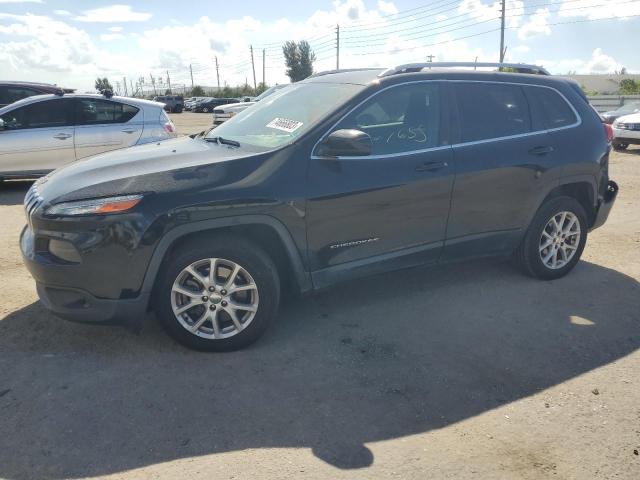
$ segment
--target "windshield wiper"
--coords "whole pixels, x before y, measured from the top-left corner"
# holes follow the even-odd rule
[[[225,138],[218,136],[214,136],[216,137],[209,137],[205,138],[206,141],[215,142],[221,144],[229,145],[232,146],[236,147],[240,147],[240,143],[237,141],[229,139],[225,139]]]

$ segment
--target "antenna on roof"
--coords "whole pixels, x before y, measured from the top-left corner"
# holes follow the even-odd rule
[[[59,88],[60,89],[58,89],[53,93],[57,96],[64,96],[64,90]]]

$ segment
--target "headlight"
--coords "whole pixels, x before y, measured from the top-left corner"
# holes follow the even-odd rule
[[[141,195],[129,195],[122,196],[67,202],[53,205],[46,209],[45,214],[56,216],[69,216],[98,214],[121,213],[129,210],[139,203],[143,196]]]

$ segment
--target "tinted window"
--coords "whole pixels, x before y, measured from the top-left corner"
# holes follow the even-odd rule
[[[35,95],[42,94],[35,90],[29,88],[17,87],[5,86],[0,88],[0,104],[10,104],[24,98]]]
[[[535,130],[558,128],[574,124],[577,120],[575,113],[563,98],[556,91],[549,88],[537,87],[526,87],[527,93],[531,107]]]
[[[73,125],[73,101],[70,99],[54,99],[50,100],[33,103],[6,113],[1,117],[5,123],[5,128],[12,129],[43,128],[68,126]]]
[[[457,98],[462,141],[465,142],[497,138],[526,133],[531,131],[531,125],[530,114],[526,98],[521,87],[516,85],[481,83],[463,83],[453,83]]]
[[[335,129],[356,129],[364,131],[370,135],[373,147],[372,151],[373,155],[398,153],[424,149],[441,145],[441,127],[440,86],[436,83],[419,83],[415,84],[400,85],[384,91],[376,95],[357,108],[341,121]]]
[[[80,125],[118,123],[123,123],[128,121],[136,115],[139,109],[129,105],[106,100],[96,99],[78,99],[78,108],[77,123]]]

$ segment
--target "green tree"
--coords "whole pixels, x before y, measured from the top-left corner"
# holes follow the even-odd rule
[[[191,96],[200,97],[201,97],[205,96],[205,92],[203,88],[200,86],[197,85],[193,87],[191,91]]]
[[[620,81],[620,94],[629,95],[640,94],[640,83],[632,79],[624,79]]]
[[[109,81],[107,77],[101,78],[98,77],[95,82],[95,87],[98,92],[102,92],[106,90],[109,90],[113,91],[113,88]]]
[[[286,73],[292,82],[296,82],[305,79],[313,73],[313,63],[316,59],[316,55],[312,50],[310,45],[305,39],[297,43],[293,41],[286,41],[282,48],[285,59],[285,63],[287,68]]]

